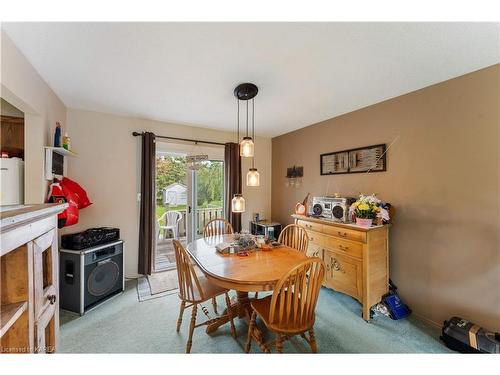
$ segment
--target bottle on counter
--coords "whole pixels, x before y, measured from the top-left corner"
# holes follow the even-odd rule
[[[71,148],[71,139],[66,132],[64,136],[63,137],[63,145],[62,143],[63,148],[64,148],[69,151]]]
[[[54,135],[54,147],[61,147],[61,126],[59,122],[56,122],[56,127]]]

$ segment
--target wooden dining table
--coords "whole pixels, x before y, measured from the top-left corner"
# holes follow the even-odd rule
[[[231,301],[230,314],[225,314],[206,327],[206,333],[212,333],[219,327],[229,321],[229,315],[236,316],[249,322],[251,315],[249,292],[271,291],[279,279],[285,275],[289,270],[307,258],[305,254],[294,249],[283,245],[268,251],[254,249],[247,251],[245,255],[233,253],[222,254],[217,251],[215,245],[222,243],[234,243],[234,235],[220,235],[198,239],[187,245],[187,250],[193,260],[208,279],[215,284],[224,288],[236,291],[236,298]],[[269,351],[263,341],[262,332],[255,328],[253,336],[263,351]]]

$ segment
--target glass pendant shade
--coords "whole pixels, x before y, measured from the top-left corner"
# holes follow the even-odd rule
[[[247,186],[259,186],[260,183],[259,178],[259,174],[256,168],[250,168],[247,174],[246,178],[246,182]]]
[[[254,155],[254,143],[251,137],[244,137],[242,141],[240,143],[240,156],[245,157],[253,157]]]
[[[241,194],[235,194],[231,202],[231,209],[233,213],[240,213],[245,212],[245,201]]]

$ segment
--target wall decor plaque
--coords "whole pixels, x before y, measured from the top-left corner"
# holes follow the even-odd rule
[[[321,175],[327,175],[353,173],[374,172],[379,172],[386,171],[386,144],[380,144],[378,145],[370,146],[346,150],[322,154],[320,156],[320,171]]]

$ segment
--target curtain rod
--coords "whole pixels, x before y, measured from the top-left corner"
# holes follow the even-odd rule
[[[225,146],[225,143],[223,143],[208,141],[198,140],[183,138],[174,137],[164,136],[155,135],[156,138],[168,139],[182,141],[197,143],[199,143],[217,145]],[[133,132],[132,134],[134,137],[139,136],[143,136],[144,134],[145,133]]]

